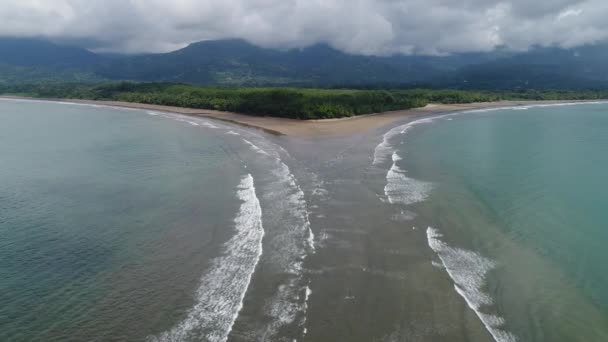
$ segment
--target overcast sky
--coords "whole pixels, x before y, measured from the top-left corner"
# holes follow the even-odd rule
[[[487,51],[499,46],[507,46],[514,49],[525,49],[532,45],[557,45],[569,47],[606,40],[608,36],[608,1],[603,0],[317,0],[36,0],[0,0],[0,36],[44,36],[76,42],[98,51],[124,52],[162,52],[178,49],[191,42],[210,39],[231,38],[242,38],[260,46],[286,48],[308,46],[315,43],[325,43],[349,53],[382,55],[402,53],[442,54],[469,51]]]

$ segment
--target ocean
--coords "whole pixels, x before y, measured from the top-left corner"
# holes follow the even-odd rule
[[[305,316],[307,283],[302,267],[305,258],[314,248],[302,191],[283,159],[290,158],[287,153],[257,133],[205,120],[157,112],[48,102],[1,100],[0,105],[0,282],[0,341],[224,341],[230,333],[256,334],[277,340],[279,335],[302,334],[301,324]],[[293,332],[280,331],[292,327]]]
[[[163,112],[24,100],[0,100],[0,341],[350,341],[354,342],[443,341],[608,341],[608,273],[604,271],[608,256],[602,245],[608,241],[605,176],[608,171],[608,103],[520,107],[452,113],[431,117],[407,117],[390,127],[342,137],[313,139],[276,136],[231,124]]]
[[[426,231],[429,247],[437,254],[433,262],[453,280],[455,290],[466,302],[496,341],[608,341],[608,273],[606,269],[608,254],[603,246],[608,239],[607,184],[605,178],[608,172],[608,103],[549,105],[473,111],[418,120],[393,129],[376,150],[376,164],[390,165],[385,192],[388,202],[407,208],[418,215],[416,220]]]

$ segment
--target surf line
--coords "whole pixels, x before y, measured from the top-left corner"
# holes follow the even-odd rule
[[[495,263],[491,260],[484,257],[474,252],[458,248],[451,247],[441,239],[444,236],[436,229],[428,226],[427,233],[427,237],[429,246],[438,256],[448,274],[454,283],[454,287],[456,291],[465,301],[471,310],[473,310],[488,331],[496,342],[516,342],[517,338],[511,332],[504,330],[505,319],[499,316],[482,312],[482,307],[487,307],[493,304],[492,298],[486,293],[483,290],[488,272],[495,268]]]
[[[190,340],[202,340],[212,342],[225,342],[229,335],[243,305],[243,301],[253,274],[262,254],[262,241],[265,233],[262,222],[262,212],[259,199],[256,195],[253,176],[249,174],[242,178],[237,188],[237,197],[242,201],[237,215],[234,219],[236,234],[224,244],[225,254],[213,260],[211,269],[202,276],[196,297],[197,303],[188,313],[186,318],[171,329],[157,336],[148,338],[148,341],[161,342],[174,342]]]
[[[267,217],[270,222],[274,222],[279,218],[283,221],[281,229],[270,234],[267,243],[274,247],[267,256],[280,271],[288,276],[268,301],[267,314],[274,319],[259,329],[257,333],[265,340],[279,340],[278,334],[282,327],[296,323],[302,328],[302,337],[307,334],[306,320],[310,296],[312,292],[310,288],[310,279],[305,279],[303,272],[303,264],[308,257],[316,252],[314,232],[312,230],[305,195],[296,178],[282,158],[281,152],[290,157],[289,153],[283,148],[256,135],[248,134],[246,140],[243,136],[242,140],[254,152],[274,165],[270,170],[272,175],[265,184],[273,190],[265,191],[263,198],[270,202],[279,202],[286,206],[279,212],[269,211]],[[282,258],[275,258],[278,254]]]
[[[426,182],[411,178],[406,176],[406,171],[400,168],[397,164],[402,158],[395,152],[393,152],[392,159],[393,163],[391,168],[387,173],[386,177],[387,183],[384,189],[385,195],[389,202],[389,203],[394,204],[398,203],[408,205],[426,200],[426,199],[433,188],[433,183]]]

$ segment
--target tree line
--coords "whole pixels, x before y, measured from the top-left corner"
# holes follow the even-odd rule
[[[194,108],[236,112],[260,116],[270,116],[301,119],[313,119],[336,118],[388,111],[422,107],[430,103],[456,104],[478,102],[491,102],[503,100],[577,100],[608,99],[608,91],[584,90],[569,91],[565,90],[554,91],[546,90],[489,91],[421,89],[390,89],[380,90],[281,88],[219,88],[167,83],[144,83],[120,82],[96,85],[71,83],[46,83],[11,85],[0,84],[0,93],[45,98],[62,98],[121,101]]]

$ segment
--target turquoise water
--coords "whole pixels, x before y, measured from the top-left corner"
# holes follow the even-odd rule
[[[476,112],[442,117],[405,126],[388,135],[390,144],[381,147],[385,160],[392,151],[397,181],[393,182],[389,172],[387,190],[388,198],[409,205],[420,216],[416,219],[431,227],[427,230],[430,247],[436,252],[437,260],[452,278],[458,291],[497,341],[608,341],[608,250],[604,247],[608,240],[608,182],[608,104],[585,104],[584,105],[536,107]]]
[[[254,331],[251,326],[272,337],[291,324],[297,328],[292,334],[301,334],[300,321],[305,313],[306,304],[299,294],[306,284],[300,269],[311,243],[303,196],[282,158],[288,158],[277,147],[254,132],[200,119],[162,113],[44,102],[1,100],[0,105],[0,304],[0,341],[224,341],[233,330]],[[273,283],[271,288],[264,287],[264,280]],[[268,304],[277,307],[269,313]]]

